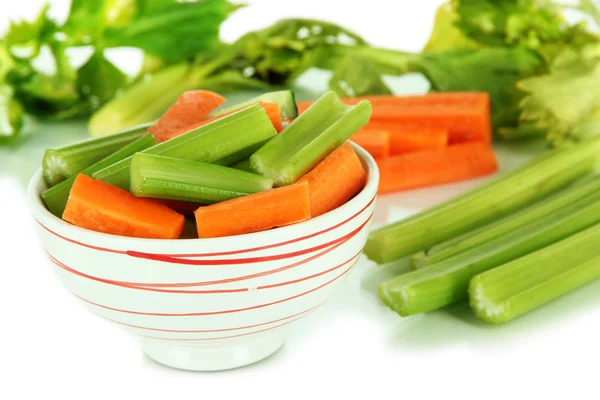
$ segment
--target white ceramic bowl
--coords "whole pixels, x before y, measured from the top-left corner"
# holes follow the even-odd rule
[[[368,180],[364,189],[349,202],[335,210],[303,223],[263,232],[224,238],[175,240],[137,239],[99,233],[74,226],[52,215],[45,207],[39,195],[46,187],[40,169],[31,179],[28,190],[28,201],[38,225],[41,242],[65,287],[94,313],[124,327],[140,337],[144,351],[152,358],[165,365],[187,370],[210,371],[239,367],[263,359],[277,350],[284,342],[286,330],[297,320],[318,309],[344,280],[359,257],[366,241],[374,208],[379,175],[375,162],[367,152],[354,145],[368,173]]]

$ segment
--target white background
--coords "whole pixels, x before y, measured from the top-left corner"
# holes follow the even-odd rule
[[[476,399],[599,398],[597,361],[600,357],[600,284],[592,284],[530,315],[505,326],[490,327],[476,321],[465,306],[404,320],[381,306],[373,293],[375,265],[363,259],[343,289],[322,309],[297,324],[283,349],[267,360],[240,370],[207,374],[175,371],[156,364],[143,355],[135,340],[119,328],[93,316],[60,287],[51,265],[45,260],[24,202],[24,184],[38,164],[46,139],[43,135],[62,134],[82,137],[84,124],[76,124],[59,133],[63,126],[37,126],[34,139],[17,149],[0,151],[0,399],[59,398],[63,399],[110,398],[160,399],[171,398],[345,398],[349,396],[422,399],[434,397]],[[363,35],[374,45],[417,51],[426,41],[437,1],[331,0],[274,1],[254,0],[251,6],[230,18],[223,27],[223,39],[230,40],[251,29],[262,27],[283,16],[319,17],[343,24]],[[400,217],[443,200],[479,183],[473,182],[381,198],[378,207],[378,223]],[[9,17],[34,16],[42,0],[1,0],[0,5],[0,29],[6,26]],[[504,169],[524,160],[528,154],[504,148],[498,152]],[[69,0],[55,0],[54,14],[63,15],[68,6]]]

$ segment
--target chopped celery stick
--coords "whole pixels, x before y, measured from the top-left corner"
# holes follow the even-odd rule
[[[123,159],[131,156],[136,153],[144,150],[155,145],[156,141],[153,135],[146,134],[131,143],[120,149],[94,164],[79,172],[91,176],[96,172]],[[41,195],[49,211],[53,214],[60,218],[65,208],[71,188],[77,175],[77,173],[64,181],[44,191]]]
[[[235,164],[234,164],[230,167],[244,171],[251,172],[250,163],[249,159],[245,159],[245,160],[240,161]]]
[[[368,122],[371,114],[371,104],[364,100],[353,106],[345,105],[334,92],[329,91],[325,94],[281,132],[250,157],[250,164],[253,171],[266,177],[274,179],[276,187],[291,184],[309,171],[329,154],[343,143],[353,134]]]
[[[137,153],[133,156],[131,164],[131,191],[135,196],[186,201],[204,204],[209,204],[271,189],[273,181],[258,175],[218,165],[141,153]]]
[[[493,223],[481,227],[434,246],[424,252],[411,256],[411,264],[414,269],[428,266],[480,245],[499,236],[503,235],[523,226],[534,222],[539,218],[546,216],[594,193],[600,192],[600,175],[584,183],[574,185],[530,206]]]
[[[247,159],[254,153],[264,145],[268,140],[267,140],[236,152],[213,163],[215,164],[225,166],[231,166],[231,165],[241,161]]]
[[[59,148],[46,150],[42,162],[44,179],[50,187],[78,173],[88,166],[92,165],[102,159],[142,136],[150,125],[145,124],[99,138],[90,139],[85,141]]]
[[[600,193],[596,193],[587,198],[582,199],[554,213],[504,235],[493,239],[481,245],[425,268],[415,270],[383,282],[379,287],[379,294],[384,303],[402,316],[406,316],[429,311],[449,305],[467,298],[469,282],[473,276],[542,248],[600,222]]]
[[[212,112],[210,117],[218,117],[260,102],[275,103],[279,106],[282,122],[296,118],[298,115],[297,105],[296,105],[294,92],[290,90],[283,90],[281,91],[269,92],[252,99],[227,107],[218,109]]]
[[[600,223],[590,228],[550,246],[489,271],[479,274],[472,279],[469,286],[470,305],[478,318],[489,323],[503,323],[522,315],[580,287],[600,277]]]
[[[378,263],[385,263],[418,252],[487,223],[494,221],[559,189],[594,170],[600,159],[600,137],[581,141],[566,148],[552,151],[540,158],[488,182],[476,189],[403,220],[385,226],[371,232],[365,248],[365,255]]]
[[[210,163],[214,163],[224,158],[260,143],[276,135],[276,131],[263,109],[258,105],[254,105],[202,126],[184,134],[147,149],[143,153]],[[102,170],[95,173],[93,177],[127,190],[129,189],[131,156]]]

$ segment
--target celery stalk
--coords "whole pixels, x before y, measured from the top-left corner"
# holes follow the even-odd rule
[[[138,126],[100,138],[96,138],[77,143],[59,148],[46,150],[42,162],[44,179],[50,187],[76,174],[85,168],[95,163],[128,144],[134,141],[143,135],[149,126],[149,124]]]
[[[152,75],[148,79],[144,79],[128,88],[124,94],[115,98],[98,110],[90,119],[88,127],[92,135],[97,136],[103,135],[109,132],[138,124],[147,123],[153,120],[175,102],[180,94],[189,88],[186,78],[189,73],[190,67],[187,63],[182,63],[171,66]]]
[[[91,176],[96,172],[125,158],[129,157],[138,152],[142,151],[155,145],[156,141],[153,135],[146,134],[131,143],[120,149],[94,164],[84,169],[80,173]],[[50,212],[60,218],[65,208],[71,188],[76,178],[76,174],[41,193],[42,198]]]
[[[472,279],[469,286],[470,305],[478,318],[489,323],[503,323],[522,315],[580,287],[600,277],[600,223],[588,229],[543,249],[489,271],[479,274]]]
[[[141,153],[133,155],[131,166],[131,191],[135,196],[186,201],[205,204],[209,204],[271,189],[273,181],[258,175],[222,166],[211,164]]]
[[[403,316],[430,311],[466,299],[469,282],[473,276],[542,248],[600,222],[600,192],[591,196],[580,200],[556,212],[504,235],[493,239],[481,245],[423,269],[415,270],[383,282],[379,287],[379,294],[384,303]]]
[[[159,144],[143,151],[144,153],[184,159],[209,163],[214,163],[226,157],[252,147],[276,135],[276,131],[271,123],[264,110],[258,105],[254,105],[202,126],[184,134]],[[129,190],[131,156],[95,173],[93,177],[122,188]]]
[[[521,227],[534,222],[539,218],[546,216],[592,194],[600,192],[600,175],[593,179],[558,192],[547,199],[543,200],[493,223],[481,227],[434,246],[423,252],[411,256],[411,263],[413,268],[422,268],[436,263],[480,245],[499,236],[509,233]]]
[[[487,223],[494,221],[563,187],[595,169],[600,158],[600,138],[592,138],[559,150],[554,151],[515,170],[488,182],[480,187],[439,205],[403,220],[388,225],[371,232],[364,253],[371,259],[379,263],[385,263],[418,252]]]
[[[274,179],[276,187],[293,183],[310,170],[336,148],[342,144],[354,133],[368,122],[371,112],[371,106],[369,102],[363,101],[354,106],[349,106],[340,101],[335,93],[330,91],[325,94],[308,109],[292,122],[278,135],[271,140],[250,157],[250,166],[253,171],[266,177]]]
[[[244,171],[248,172],[252,172],[250,166],[250,161],[249,159],[245,159],[245,160],[240,161],[230,166],[233,168]]]

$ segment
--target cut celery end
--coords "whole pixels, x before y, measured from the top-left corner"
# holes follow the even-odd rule
[[[273,184],[271,180],[258,175],[218,165],[147,154],[139,153],[133,156],[131,166],[131,191],[135,196],[186,201],[204,204],[209,204],[271,189]]]
[[[591,179],[558,192],[547,198],[499,220],[434,246],[424,252],[411,256],[411,265],[416,269],[440,262],[452,256],[480,245],[494,238],[505,234],[535,221],[539,218],[546,216],[594,193],[600,192],[600,175]]]
[[[403,316],[411,315],[433,310],[467,299],[469,282],[473,276],[540,249],[590,227],[600,221],[600,192],[560,209],[554,213],[504,235],[493,239],[477,247],[456,255],[429,267],[412,271],[382,283],[379,288],[379,293],[384,303]]]
[[[112,164],[155,145],[157,143],[153,135],[146,134],[129,144],[89,167],[79,172],[91,177],[96,172]],[[68,198],[71,188],[76,178],[77,174],[42,192],[41,196],[49,211],[57,217],[62,217]]]
[[[218,117],[261,102],[275,103],[278,105],[282,120],[285,121],[293,119],[298,116],[298,112],[294,92],[290,90],[283,90],[281,91],[269,92],[254,98],[232,106],[220,108],[212,112],[210,117]]]
[[[403,220],[377,229],[370,234],[365,249],[365,254],[377,263],[384,263],[413,254],[480,226],[498,219],[522,207],[548,195],[591,172],[597,167],[600,156],[600,138],[593,138],[561,150],[554,151],[524,166],[497,178],[474,190]]]
[[[276,131],[265,112],[259,105],[254,105],[202,126],[184,134],[147,149],[143,153],[209,163],[215,163],[222,159],[262,143],[276,135]],[[94,174],[94,178],[128,190],[130,185],[130,170],[131,158],[127,158],[99,171]]]
[[[99,138],[95,138],[59,148],[46,150],[42,162],[44,179],[50,187],[76,174],[99,161],[142,136],[150,125],[147,124],[138,126],[119,132]]]
[[[266,177],[274,179],[275,186],[283,186],[293,183],[309,171],[329,154],[343,143],[353,134],[368,122],[371,114],[371,104],[364,100],[354,106],[345,105],[333,91],[325,94],[300,116],[293,121],[278,135],[271,140],[250,157],[250,166],[253,171]]]
[[[600,277],[600,224],[595,226],[538,251],[489,271],[479,274],[472,279],[469,286],[469,297],[471,307],[478,318],[489,323],[504,323],[546,304]]]

